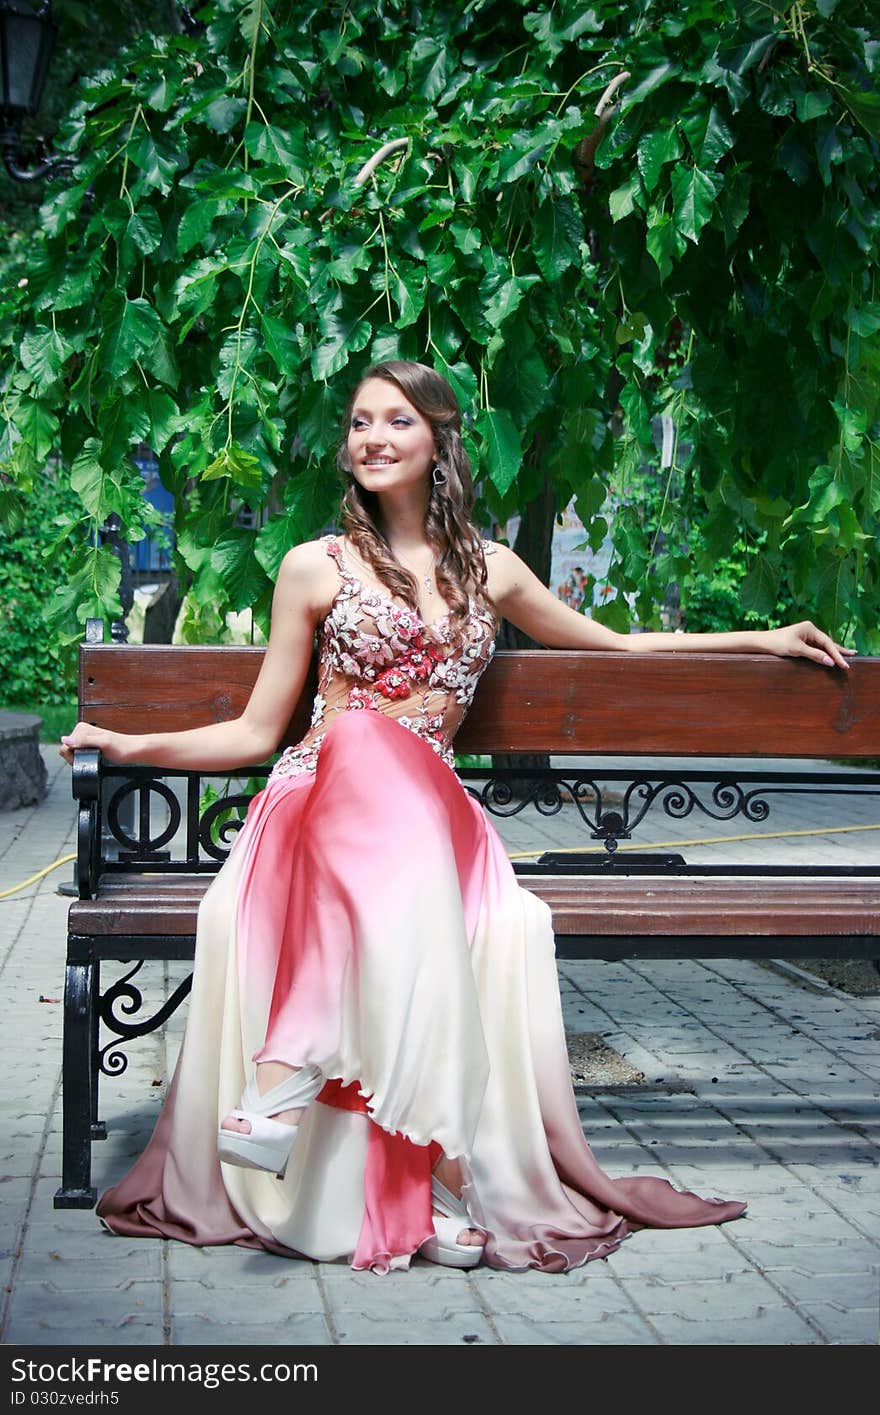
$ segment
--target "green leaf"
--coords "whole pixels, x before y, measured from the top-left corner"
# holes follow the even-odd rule
[[[633,107],[642,104],[646,98],[664,84],[678,75],[680,71],[678,67],[670,62],[666,61],[656,65],[645,73],[632,88],[626,89],[622,108],[626,111]]]
[[[154,252],[160,244],[162,236],[159,214],[154,208],[142,206],[130,216],[125,229],[125,237],[144,255]]]
[[[435,369],[451,386],[463,410],[469,409],[476,400],[478,388],[477,377],[470,365],[462,361],[452,363],[448,362],[440,350],[435,346],[432,352],[432,362]]]
[[[295,543],[315,535],[316,531],[325,526],[335,518],[339,506],[338,481],[334,478],[328,477],[325,469],[315,461],[311,461],[288,480],[284,489],[284,502],[296,531]]]
[[[500,495],[504,495],[516,479],[522,462],[522,449],[518,433],[509,410],[503,409],[482,409],[475,418],[475,427],[481,438],[485,449],[489,476]]]
[[[369,363],[373,364],[389,360],[395,360],[404,357],[402,350],[402,335],[397,329],[389,329],[384,332],[375,334],[370,349]]]
[[[831,93],[826,89],[824,90],[803,90],[798,93],[796,100],[796,110],[799,121],[805,123],[825,114],[831,108],[833,101]]]
[[[146,101],[148,107],[157,112],[166,112],[177,95],[174,90],[167,82],[163,75],[149,90]]]
[[[515,422],[525,436],[532,422],[543,409],[553,402],[555,391],[552,378],[536,344],[535,336],[525,318],[520,315],[495,365],[493,386],[498,401],[505,407],[512,410]]]
[[[244,138],[245,146],[252,157],[270,164],[281,166],[288,180],[298,185],[303,185],[307,182],[308,160],[305,143],[305,128],[287,129],[272,125],[252,122],[246,126]]]
[[[873,140],[880,140],[880,94],[875,90],[857,89],[845,84],[837,84],[836,91],[852,114]]]
[[[846,491],[830,465],[824,463],[815,469],[809,479],[809,499],[805,504],[797,509],[785,524],[788,525],[800,523],[824,525],[831,511],[842,503],[846,498]]]
[[[184,211],[179,224],[177,235],[177,247],[179,254],[183,255],[195,246],[201,243],[211,230],[219,211],[220,203],[215,200],[197,200]]]
[[[554,201],[545,201],[536,212],[532,229],[533,247],[537,264],[545,280],[549,282],[556,281],[571,266],[580,262],[580,242],[584,236],[581,220],[568,199],[558,199]]]
[[[239,330],[233,330],[224,341],[219,352],[219,368],[217,378],[217,391],[223,399],[229,399],[243,384],[241,369],[248,370],[258,349],[258,332],[250,327]]]
[[[145,372],[152,374],[154,378],[171,388],[176,389],[180,382],[180,374],[170,344],[167,331],[163,329],[152,345],[144,354],[141,361]]]
[[[711,218],[714,200],[722,185],[722,180],[718,177],[686,164],[680,164],[672,172],[671,185],[675,209],[674,219],[676,228],[685,238],[695,243],[699,241],[699,234],[703,227]]]
[[[227,199],[235,201],[253,196],[259,196],[260,190],[258,183],[252,174],[239,166],[217,171],[207,172],[189,184],[194,186],[196,190],[218,199]]]
[[[624,634],[630,632],[630,612],[625,598],[619,594],[614,598],[605,599],[602,603],[591,608],[590,617],[595,621],[602,624],[618,633]]]
[[[460,222],[453,222],[450,227],[450,232],[457,247],[463,254],[467,255],[479,250],[482,243],[481,231],[475,226],[466,225]]]
[[[517,181],[531,171],[541,159],[547,154],[551,141],[549,137],[537,142],[529,139],[526,143],[508,147],[501,155],[498,162],[498,175],[501,182],[508,183]]]
[[[772,614],[775,608],[778,596],[780,577],[780,566],[767,555],[758,555],[740,585],[740,602],[744,610],[766,617]]]
[[[22,341],[19,352],[22,365],[33,375],[36,388],[40,391],[57,379],[63,365],[73,352],[72,346],[55,329],[41,328],[27,334]]]
[[[44,403],[36,399],[22,398],[16,407],[14,416],[15,424],[39,461],[45,459],[53,449],[58,435],[59,427],[59,420],[54,411]]]
[[[396,266],[391,282],[391,292],[400,312],[395,322],[395,328],[404,329],[416,322],[424,307],[427,295],[425,267],[402,261]]]
[[[160,390],[150,388],[143,395],[144,406],[149,420],[149,440],[152,451],[158,456],[179,428],[180,417],[177,405],[170,395]]]
[[[247,99],[223,94],[218,97],[208,104],[204,111],[204,120],[207,126],[217,133],[226,134],[234,127],[245,114],[247,110]]]
[[[129,158],[141,171],[143,181],[147,187],[157,189],[165,195],[170,191],[177,172],[177,162],[163,155],[159,150],[151,135],[145,134],[130,142],[127,149]]]
[[[855,588],[852,569],[847,562],[849,557],[834,552],[815,576],[811,588],[816,610],[816,619],[823,629],[834,636],[838,636],[850,614],[849,606],[853,598]]]
[[[208,481],[228,477],[234,482],[246,488],[254,488],[262,486],[262,470],[259,460],[253,455],[245,450],[234,441],[230,446],[224,447],[208,466],[202,475],[202,481]]]
[[[101,440],[98,456],[102,466],[118,467],[126,460],[134,443],[145,440],[150,432],[149,416],[145,407],[143,395],[137,399],[120,396],[114,391],[108,401],[99,408],[97,421]]]
[[[199,539],[199,528],[190,524],[185,523],[178,530],[176,538],[176,548],[187,567],[195,572],[200,571],[210,560],[212,546],[203,544]]]
[[[341,407],[338,394],[327,383],[317,382],[307,387],[300,401],[297,428],[299,436],[306,447],[317,455],[321,455],[341,439],[340,417]]]
[[[298,542],[295,519],[286,514],[272,517],[257,533],[254,553],[258,562],[272,581],[276,580],[284,555]]]
[[[865,410],[852,407],[842,403],[838,400],[832,400],[832,406],[841,429],[841,439],[844,447],[851,452],[858,450],[867,431],[867,414]]]
[[[96,289],[96,271],[89,265],[81,269],[69,268],[54,288],[47,290],[37,303],[37,308],[41,309],[50,308],[56,313],[70,309],[76,309],[93,301]]]
[[[274,20],[270,9],[264,0],[245,0],[245,4],[234,6],[238,11],[238,24],[241,35],[249,47],[255,46],[260,36],[261,28],[267,35],[271,35],[274,29]]]
[[[266,580],[265,571],[255,555],[256,535],[254,531],[240,528],[233,528],[218,539],[211,553],[210,566],[221,579],[231,608],[238,611],[248,608],[263,590]]]
[[[816,151],[821,177],[824,185],[829,186],[832,180],[832,167],[844,161],[844,153],[838,128],[835,122],[830,117],[817,124]]]
[[[645,190],[650,194],[659,182],[663,165],[680,157],[682,150],[682,146],[677,130],[673,127],[659,129],[646,135],[640,142],[638,148],[638,164]]]
[[[645,240],[648,252],[656,264],[660,273],[661,282],[666,280],[671,272],[674,261],[680,258],[686,247],[685,239],[677,230],[671,216],[660,208],[654,207],[648,212],[648,227]]]
[[[372,262],[372,257],[369,249],[364,243],[348,242],[339,247],[334,256],[327,266],[327,274],[330,279],[348,284],[355,284],[361,271],[369,268]]]
[[[445,289],[450,276],[455,268],[455,259],[452,253],[445,251],[429,252],[426,258],[426,270],[429,281]]]
[[[110,547],[83,546],[74,558],[67,583],[57,588],[44,612],[45,621],[65,643],[75,642],[81,636],[81,628],[71,632],[62,631],[58,626],[75,619],[81,626],[89,616],[113,620],[121,617],[122,609],[117,593],[121,576],[121,562]]]
[[[429,101],[436,99],[445,89],[447,81],[448,52],[446,44],[432,36],[423,35],[416,40],[410,52],[410,68],[411,84],[419,94]]]
[[[85,195],[85,187],[78,184],[68,188],[61,188],[45,201],[41,214],[44,235],[56,236],[80,213]]]
[[[705,133],[699,152],[695,154],[698,167],[715,166],[734,145],[735,135],[716,104],[710,111]]]
[[[539,276],[517,276],[501,281],[484,305],[485,317],[491,327],[497,330],[501,324],[513,314],[519,306],[526,291],[538,282]]]
[[[311,360],[311,368],[314,379],[321,381],[328,379],[345,367],[351,355],[363,349],[369,341],[372,331],[371,326],[366,319],[332,314],[321,321],[321,329],[325,336],[321,344],[314,350]]]
[[[100,445],[97,439],[91,438],[86,441],[81,451],[73,463],[70,476],[70,486],[80,497],[87,511],[99,521],[103,521],[109,512],[116,509],[112,495],[108,496],[105,490],[105,484],[108,480],[100,459]]]
[[[102,303],[103,332],[99,347],[99,365],[112,377],[116,378],[125,373],[146,350],[151,348],[162,331],[162,323],[156,310],[143,298],[129,300],[119,289],[112,289]]]
[[[637,174],[609,194],[609,207],[612,221],[616,222],[631,214],[637,207],[645,205],[640,178]]]
[[[299,342],[287,322],[269,314],[264,313],[261,319],[261,328],[266,349],[281,374],[294,378],[300,373],[303,361]]]
[[[850,327],[854,332],[863,337],[868,337],[880,330],[880,302],[868,302],[860,307],[850,309],[848,316]]]

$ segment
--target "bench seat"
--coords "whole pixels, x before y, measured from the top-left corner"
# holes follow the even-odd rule
[[[524,885],[550,906],[561,957],[565,955],[566,938],[592,939],[656,936],[659,944],[654,956],[662,956],[659,940],[719,937],[725,941],[726,957],[754,951],[736,946],[737,939],[778,938],[784,951],[784,939],[821,939],[826,947],[835,940],[863,936],[876,944],[880,931],[880,879],[864,878],[776,876],[696,877],[680,875],[644,877],[616,873],[610,877],[533,874],[521,878]],[[132,957],[126,938],[145,940],[153,936],[195,939],[198,906],[214,875],[141,873],[102,876],[97,897],[72,903],[69,924],[71,934],[92,937],[104,957]]]

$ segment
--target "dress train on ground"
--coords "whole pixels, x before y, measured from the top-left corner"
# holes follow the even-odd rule
[[[258,796],[199,909],[194,982],[186,1033],[173,1080],[152,1140],[129,1174],[101,1198],[97,1212],[117,1233],[174,1237],[195,1244],[236,1242],[382,1272],[405,1265],[432,1231],[429,1170],[441,1151],[461,1161],[468,1214],[487,1234],[484,1261],[496,1268],[559,1271],[612,1252],[635,1227],[693,1227],[739,1217],[745,1204],[697,1197],[657,1178],[612,1179],[601,1170],[583,1136],[570,1078],[548,905],[519,885],[499,835],[447,764],[420,736],[380,712],[351,710],[334,718],[321,743],[315,771],[273,779]],[[319,1066],[327,1083],[303,1119],[284,1178],[219,1163],[216,1126],[235,1106],[258,1059]]]

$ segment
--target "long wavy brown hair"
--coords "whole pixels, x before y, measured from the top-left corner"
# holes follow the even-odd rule
[[[351,415],[361,388],[370,379],[383,379],[395,385],[429,423],[433,433],[437,464],[447,481],[437,486],[430,471],[430,497],[424,523],[425,537],[437,553],[436,579],[439,592],[450,608],[449,627],[457,639],[462,634],[469,612],[468,594],[491,615],[497,633],[502,621],[488,593],[486,564],[480,533],[469,517],[475,500],[471,467],[461,439],[462,411],[449,383],[432,368],[416,362],[391,360],[380,362],[367,369],[348,401],[343,422],[343,439],[337,459],[347,485],[339,508],[342,527],[365,564],[369,565],[385,588],[419,614],[417,578],[400,563],[379,527],[379,500],[376,494],[363,488],[353,475],[346,445]]]

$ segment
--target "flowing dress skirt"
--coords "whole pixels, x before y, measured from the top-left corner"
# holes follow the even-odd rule
[[[432,1230],[429,1169],[441,1151],[460,1158],[470,1219],[486,1231],[485,1261],[496,1268],[560,1271],[611,1252],[636,1227],[702,1226],[740,1216],[745,1204],[697,1197],[656,1178],[610,1179],[598,1165],[583,1135],[570,1079],[555,962],[551,910],[519,884],[499,835],[444,761],[415,732],[375,710],[348,710],[333,720],[320,745],[316,771],[273,778],[251,804],[245,823],[200,905],[193,988],[185,1037],[163,1111],[147,1149],[121,1183],[103,1195],[97,1213],[119,1234],[171,1236],[197,1245],[236,1242],[382,1272],[405,1265]],[[255,1059],[317,1065],[328,1080],[303,1119],[284,1179],[217,1161],[217,1124],[237,1103]]]

